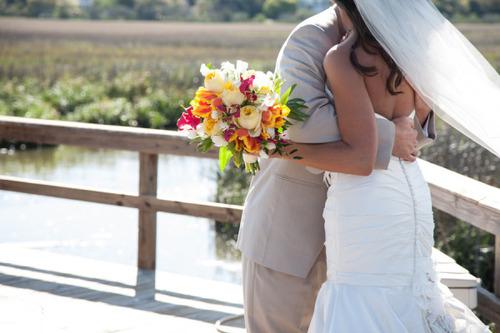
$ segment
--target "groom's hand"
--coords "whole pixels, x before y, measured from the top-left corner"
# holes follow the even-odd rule
[[[396,133],[394,146],[393,151],[393,155],[402,159],[408,161],[412,162],[416,160],[417,150],[417,132],[414,127],[414,122],[411,118],[407,117],[402,117],[393,119],[396,129]]]

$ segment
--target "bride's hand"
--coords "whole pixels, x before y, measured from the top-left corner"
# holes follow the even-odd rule
[[[392,154],[406,161],[413,162],[416,160],[418,142],[417,141],[417,132],[414,128],[414,122],[412,118],[406,117],[399,117],[401,118],[396,118],[392,121],[395,125],[396,131],[395,141]]]

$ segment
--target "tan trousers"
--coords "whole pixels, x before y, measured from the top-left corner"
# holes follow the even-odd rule
[[[306,333],[311,320],[318,291],[326,278],[326,258],[324,248],[306,279],[293,276],[272,270],[243,257],[243,283],[245,310],[245,322],[247,333]]]

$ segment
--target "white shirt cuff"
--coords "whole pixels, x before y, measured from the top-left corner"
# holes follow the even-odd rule
[[[425,137],[429,137],[429,125],[430,121],[429,121],[431,117],[430,118],[430,114],[429,114],[426,119],[423,125],[422,124],[423,135],[424,133]]]

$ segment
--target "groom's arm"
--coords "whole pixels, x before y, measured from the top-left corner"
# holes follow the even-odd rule
[[[283,87],[284,91],[293,84],[297,84],[293,96],[305,99],[308,108],[306,111],[310,116],[305,122],[297,123],[290,127],[288,133],[291,140],[300,143],[323,143],[341,140],[335,111],[325,89],[326,78],[323,66],[324,56],[334,43],[327,35],[323,29],[314,25],[304,25],[294,31],[282,49],[279,56],[276,70],[286,82]],[[377,117],[378,145],[375,169],[387,169],[392,153],[396,134],[395,125],[383,117]]]

